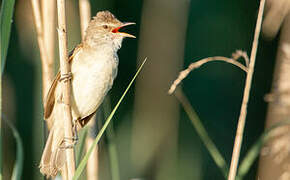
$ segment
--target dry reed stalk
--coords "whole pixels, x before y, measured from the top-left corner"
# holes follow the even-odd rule
[[[57,0],[57,4],[58,24],[58,31],[59,47],[60,65],[61,79],[63,79],[62,84],[63,100],[62,104],[64,115],[64,132],[66,140],[65,142],[65,146],[71,146],[73,142],[72,122],[72,118],[70,104],[70,98],[71,90],[70,79],[69,77],[71,76],[70,67],[68,62],[67,43],[66,25],[65,10],[65,0]],[[68,148],[64,151],[66,151],[67,178],[70,180],[74,177],[75,169],[74,148]]]
[[[91,16],[91,8],[89,0],[79,0],[80,16],[81,32],[82,39],[84,38],[86,27],[87,29]]]
[[[96,146],[91,154],[89,158],[86,166],[87,180],[98,180],[98,161],[98,145],[96,145]],[[88,133],[88,135],[86,139],[86,151],[88,152],[93,143],[95,139],[90,134],[92,133]],[[95,124],[93,123],[92,123],[90,124]],[[93,128],[91,127],[90,127],[88,128]],[[93,122],[92,120],[91,122]]]
[[[81,33],[82,39],[84,39],[85,33],[85,31],[88,26],[91,16],[91,8],[89,0],[79,0],[80,15]],[[87,175],[87,180],[97,180],[98,178],[98,145],[96,145],[96,147],[93,151],[88,160],[86,169]],[[92,134],[93,133],[88,133],[88,135],[86,139],[86,151],[88,151],[93,143],[95,138]],[[95,129],[94,127],[96,124],[95,120],[96,116],[93,116],[89,123],[88,124],[90,130],[94,130]]]
[[[37,32],[37,38],[40,51],[41,62],[42,66],[42,85],[43,89],[42,94],[43,101],[44,103],[44,99],[50,87],[51,83],[53,79],[53,68],[49,61],[47,50],[45,45],[44,36],[43,26],[40,9],[39,2],[38,0],[31,0],[32,7],[36,30]]]
[[[209,62],[216,61],[223,61],[234,65],[238,67],[247,73],[248,71],[249,58],[248,57],[245,51],[237,50],[236,52],[232,54],[232,58],[225,57],[221,56],[209,57],[202,59],[196,62],[190,64],[187,69],[184,70],[180,72],[178,77],[172,84],[168,92],[168,94],[172,94],[175,90],[177,86],[181,83],[183,79],[187,77],[190,72]],[[246,66],[242,64],[237,61],[242,56],[245,61]]]
[[[44,22],[43,25],[43,36],[46,49],[48,58],[47,61],[47,63],[49,67],[51,69],[50,73],[53,74],[49,76],[53,77],[54,73],[54,62],[55,42],[55,30],[56,32],[55,23],[55,15],[56,1],[52,0],[42,0],[42,22]]]
[[[266,0],[261,0],[260,3],[259,11],[256,26],[254,37],[251,54],[250,58],[250,62],[246,80],[245,85],[244,93],[238,123],[234,145],[232,157],[229,174],[228,179],[229,180],[234,180],[236,176],[237,169],[240,155],[240,151],[242,143],[243,137],[244,128],[246,120],[247,112],[247,107],[250,93],[251,85],[254,69],[258,45],[258,41],[261,29],[262,20],[263,16],[265,1]]]

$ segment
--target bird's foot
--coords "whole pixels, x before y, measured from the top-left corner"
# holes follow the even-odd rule
[[[65,82],[71,79],[72,79],[72,73],[71,72],[67,73],[61,74],[61,76],[59,80],[59,82],[64,81]]]
[[[64,137],[64,138],[60,146],[58,147],[61,149],[65,149],[74,148],[74,147],[77,143],[78,139],[79,138],[75,136],[73,137]]]
[[[74,133],[73,137],[64,137],[63,141],[60,146],[61,149],[75,148],[73,147],[77,144],[78,138],[77,129],[77,125],[75,122],[73,126],[74,132]]]

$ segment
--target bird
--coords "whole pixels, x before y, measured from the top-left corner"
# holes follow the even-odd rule
[[[136,23],[128,22],[124,23],[120,21],[109,11],[99,11],[96,15],[90,22],[85,32],[85,35],[82,41],[70,54],[68,59],[71,71],[71,109],[72,121],[77,130],[83,128],[94,115],[103,101],[106,95],[113,85],[113,82],[117,75],[119,60],[117,52],[121,47],[123,39],[127,37],[132,38],[137,38],[133,35],[118,31],[123,27],[135,24]],[[64,143],[65,139],[64,134],[64,119],[61,104],[63,101],[61,84],[62,78],[60,72],[58,72],[44,101],[44,118],[47,122],[49,133],[43,153],[40,162],[40,172],[47,177],[55,177],[64,167],[66,160]]]

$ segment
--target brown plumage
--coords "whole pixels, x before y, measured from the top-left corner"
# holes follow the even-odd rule
[[[133,35],[117,31],[122,27],[134,23],[122,23],[117,19],[108,11],[100,11],[91,21],[86,31],[85,37],[82,43],[75,48],[69,58],[69,63],[71,67],[72,76],[71,85],[72,86],[71,99],[72,119],[78,130],[85,126],[98,109],[108,91],[111,89],[113,82],[117,74],[118,59],[117,52],[120,47],[124,37],[135,37]],[[61,106],[62,100],[62,92],[60,86],[60,71],[56,76],[47,95],[47,97],[44,103],[44,118],[46,119],[50,132],[43,153],[40,164],[40,172],[45,175],[54,177],[63,168],[66,161],[65,155],[64,138],[64,129],[63,114]]]

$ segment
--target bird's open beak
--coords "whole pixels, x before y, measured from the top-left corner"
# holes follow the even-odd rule
[[[120,26],[116,28],[115,27],[112,31],[113,33],[117,33],[122,36],[124,37],[137,38],[135,36],[124,32],[119,32],[120,29],[126,26],[131,25],[135,25],[136,23],[131,22],[128,22],[124,23]]]

